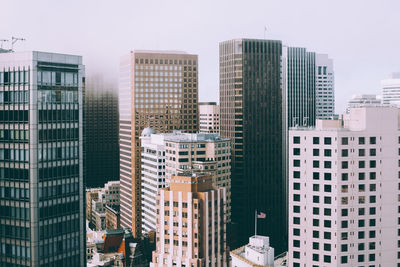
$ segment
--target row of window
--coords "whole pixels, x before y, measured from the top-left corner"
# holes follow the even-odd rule
[[[11,225],[1,224],[0,227],[2,235],[2,237],[17,239],[28,240],[30,240],[30,228],[28,227],[24,227]]]
[[[325,137],[323,138],[323,144],[326,145],[331,145],[332,143],[332,138],[330,137]],[[358,137],[358,144],[361,145],[365,145],[366,143],[366,137]],[[341,144],[344,145],[348,145],[349,141],[349,137],[342,137],[341,140]],[[293,143],[296,144],[300,144],[301,140],[300,136],[293,136]],[[320,144],[320,137],[313,137],[313,144]],[[376,144],[376,137],[369,137],[369,144]],[[351,137],[351,140],[354,140],[354,137]]]
[[[69,166],[61,166],[57,167],[43,168],[39,169],[39,181],[40,181],[57,178],[78,177],[79,175],[79,165],[71,165]]]
[[[79,119],[79,111],[77,110],[39,110],[39,123],[48,122],[67,122],[65,121],[73,122],[77,122]],[[0,120],[1,122],[1,118],[0,116]]]
[[[14,161],[21,162],[29,162],[29,149],[6,149],[0,148],[0,160]]]
[[[45,207],[40,207],[39,210],[39,218],[42,219],[54,217],[59,217],[63,215],[79,213],[79,201],[74,201],[74,202],[59,204],[53,206]]]
[[[79,189],[79,185],[76,181],[76,183],[70,183],[58,185],[53,186],[39,187],[39,199],[41,200],[51,198],[57,198],[61,197],[65,195],[73,194],[77,194]]]
[[[330,149],[324,149],[323,152],[324,152],[323,155],[325,157],[331,157],[332,155],[332,150]],[[300,156],[301,154],[301,149],[299,148],[293,148],[293,155],[296,156]],[[342,149],[341,152],[341,156],[343,157],[347,157],[349,156],[349,150],[347,149]],[[358,156],[363,157],[361,156],[366,156],[366,149],[358,149]],[[376,150],[375,148],[371,148],[370,150],[369,148],[369,156],[376,156]],[[313,156],[320,156],[320,149],[313,149]],[[350,152],[354,152],[354,150],[353,148]],[[399,150],[399,156],[400,154],[400,148]]]
[[[25,104],[29,103],[29,91],[0,91],[0,104]]]
[[[29,180],[29,170],[27,169],[8,168],[7,168],[0,168],[0,179],[19,180]]]
[[[3,244],[5,243],[1,244],[1,254],[4,255],[8,257],[17,257],[24,258],[28,260],[30,259],[30,247],[20,245],[10,244]]]
[[[2,123],[9,122],[27,122],[28,120],[28,111],[26,110],[0,110],[0,122],[4,122]]]
[[[27,141],[29,138],[29,131],[27,130],[22,130],[4,129],[0,129],[0,141],[14,141],[12,142],[19,141]]]
[[[51,129],[39,130],[39,141],[55,141],[70,140],[68,141],[74,140],[78,140],[79,136],[79,129],[77,128],[65,128],[61,129]],[[0,141],[1,139],[1,129],[0,131]]]
[[[56,237],[57,236],[66,234],[79,231],[80,226],[79,225],[79,219],[74,219],[72,220],[59,222],[47,225],[41,225],[39,229],[39,233],[40,239],[44,239]]]
[[[38,150],[39,152],[39,161],[45,161],[60,160],[73,159],[78,158],[78,146],[66,146],[64,147],[59,147],[43,148]]]
[[[150,59],[136,58],[135,61],[136,64],[162,64],[168,64],[170,65],[175,64],[183,65],[181,64],[187,65],[191,65],[195,66],[197,63],[197,61],[195,60],[190,60],[164,59]],[[190,68],[188,69],[191,70],[191,67],[190,66],[186,67],[185,65],[184,69],[186,72],[186,68]],[[169,66],[169,68],[171,71],[173,66]],[[195,69],[197,67],[193,67],[195,71]]]
[[[38,103],[44,103],[42,104],[51,103],[61,104],[64,103],[78,103],[78,92],[76,91],[55,90],[39,90],[38,93]]]
[[[29,189],[27,188],[6,187],[0,187],[0,197],[6,199],[26,200],[28,200],[30,196],[29,195]]]
[[[43,71],[38,71],[37,74],[37,81],[38,85],[49,85],[68,86],[78,86],[78,73],[66,72]]]
[[[26,70],[15,70],[13,71],[8,71],[0,72],[0,85],[20,84],[25,84],[29,83],[29,72]]]
[[[0,205],[0,217],[10,218],[14,219],[23,220],[29,220],[30,218],[30,209],[28,208],[15,207],[7,206]]]
[[[330,161],[323,161],[323,167],[327,169],[330,169],[332,166],[332,162]],[[320,161],[318,160],[313,160],[312,164],[313,166],[313,168],[320,168]],[[362,161],[358,161],[358,168],[366,168],[366,161],[360,160]],[[348,169],[349,165],[349,162],[347,161],[342,161],[341,164],[341,168],[344,169]],[[370,160],[369,163],[369,168],[376,168],[376,160]],[[301,161],[296,159],[294,160],[293,161],[293,166],[296,167],[300,167],[301,163]]]

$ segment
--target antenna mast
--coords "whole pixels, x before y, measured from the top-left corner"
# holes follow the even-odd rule
[[[14,37],[12,35],[12,39],[11,44],[12,42],[11,47],[11,52],[15,51],[13,50],[14,44],[18,41],[24,41],[27,39]]]

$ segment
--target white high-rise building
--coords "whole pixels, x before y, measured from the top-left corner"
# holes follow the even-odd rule
[[[202,133],[219,133],[219,121],[220,110],[219,105],[216,104],[216,102],[200,102],[199,105],[199,126],[200,124],[199,131]]]
[[[383,104],[392,104],[398,106],[400,106],[400,72],[396,73],[391,73],[388,78],[381,81],[382,92],[383,96],[382,100]]]
[[[141,209],[142,215],[142,232],[156,231],[156,213],[155,206],[158,190],[167,186],[171,177],[180,173],[191,170],[209,173],[213,179],[213,186],[226,188],[227,200],[227,221],[230,222],[230,190],[231,186],[230,181],[230,140],[226,138],[220,138],[218,134],[205,133],[193,134],[176,131],[169,133],[163,133],[155,134],[151,128],[145,128],[142,133],[141,140],[141,159],[142,175],[141,179],[142,201]]]
[[[400,169],[399,165],[400,135],[398,124],[398,109],[393,107],[363,107],[350,109],[350,113],[344,116],[344,120],[317,120],[316,128],[292,128],[289,133],[289,266],[297,267],[311,266],[399,266],[400,222],[400,186],[399,181]]]
[[[142,133],[141,140],[141,168],[142,166],[141,175],[141,191],[142,205],[141,203],[142,219],[142,232],[145,233],[156,230],[156,199],[159,188],[165,188],[165,149],[164,134],[154,134],[154,131],[150,128],[145,128]]]
[[[334,80],[333,60],[329,58],[327,54],[316,54],[315,61],[315,65],[316,69],[315,74],[316,78],[315,79],[316,87],[315,85],[316,95],[316,119],[323,119],[330,118],[334,116],[335,108]]]

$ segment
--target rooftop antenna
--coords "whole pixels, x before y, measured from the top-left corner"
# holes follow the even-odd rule
[[[266,39],[267,26],[264,26],[264,39]]]
[[[9,40],[5,39],[0,39],[1,45],[1,47],[0,48],[3,49],[3,45],[5,42],[9,42]]]
[[[12,43],[11,47],[11,51],[13,51],[14,44],[18,41],[23,41],[27,40],[23,38],[12,37],[12,42],[10,43]]]

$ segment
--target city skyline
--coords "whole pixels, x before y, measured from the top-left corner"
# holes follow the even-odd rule
[[[31,50],[39,50],[83,55],[88,72],[100,69],[105,75],[116,82],[117,78],[119,57],[132,49],[182,50],[199,55],[199,81],[200,101],[218,101],[218,42],[235,38],[262,38],[282,40],[285,45],[303,47],[321,53],[329,54],[335,63],[336,111],[341,114],[352,94],[381,94],[380,83],[391,72],[399,71],[397,62],[400,54],[396,47],[400,40],[400,36],[394,34],[400,23],[396,18],[396,11],[400,7],[400,3],[393,1],[376,2],[370,1],[361,1],[326,3],[318,1],[303,1],[298,3],[263,1],[253,1],[248,5],[239,5],[237,1],[227,6],[224,2],[213,3],[212,9],[208,1],[186,5],[181,1],[131,3],[126,1],[113,5],[100,1],[94,8],[93,1],[81,3],[71,1],[53,3],[45,0],[42,5],[26,2],[4,1],[3,8],[8,11],[0,18],[0,22],[5,26],[13,21],[13,25],[0,31],[0,38],[23,37],[28,40],[15,45],[16,51]],[[78,7],[80,11],[76,15],[76,21],[67,23],[60,21]],[[12,20],[17,11],[24,18],[21,22]],[[244,22],[234,19],[241,14],[247,14]],[[56,39],[48,32],[61,32]],[[70,23],[78,30],[70,31]],[[146,26],[142,27],[142,21],[147,21]],[[381,49],[383,41],[386,49]],[[51,13],[47,10],[54,10],[58,12]],[[266,35],[264,31],[265,25],[267,29]],[[112,24],[107,18],[112,18]]]

